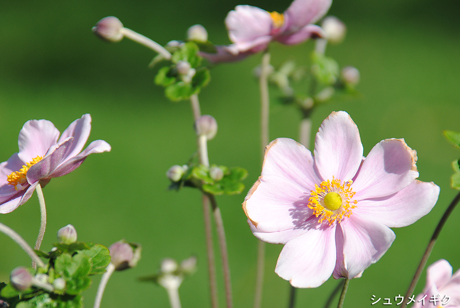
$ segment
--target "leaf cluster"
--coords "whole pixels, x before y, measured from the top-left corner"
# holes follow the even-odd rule
[[[452,162],[452,166],[454,171],[454,173],[451,178],[451,187],[454,189],[460,190],[460,159],[459,159]],[[456,132],[447,130],[445,132],[444,130],[444,135],[451,144],[460,149],[460,132]]]

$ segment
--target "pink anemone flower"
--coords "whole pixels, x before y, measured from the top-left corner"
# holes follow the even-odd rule
[[[418,295],[413,308],[420,308],[425,307],[429,308],[433,307],[440,308],[460,308],[460,269],[452,276],[452,266],[445,260],[441,259],[429,266],[427,270],[426,286],[422,294]]]
[[[261,51],[266,49],[271,41],[277,41],[283,44],[290,45],[298,44],[312,37],[322,37],[324,33],[321,27],[312,24],[317,21],[329,10],[332,0],[295,0],[283,14],[276,12],[269,12],[254,6],[244,5],[236,6],[235,10],[230,11],[225,20],[226,25],[229,33],[229,37],[233,44],[226,46],[218,46],[217,54],[201,54],[211,62],[228,62],[240,60],[247,56]]]
[[[91,117],[88,113],[71,124],[61,135],[52,122],[45,120],[31,120],[25,123],[19,134],[19,152],[12,155],[7,161],[0,164],[0,213],[4,214],[12,212],[19,206],[23,204],[30,198],[38,184],[44,186],[53,178],[62,176],[71,172],[81,165],[89,154],[107,152],[111,150],[110,144],[102,140],[93,141],[86,149],[82,150],[89,136],[91,128]]]
[[[436,203],[439,193],[439,187],[432,183],[417,181],[416,153],[407,146],[403,139],[386,139],[377,144],[365,159],[357,126],[346,112],[333,112],[322,124],[316,136],[314,155],[302,145],[290,139],[281,138],[273,141],[266,147],[262,174],[246,196],[243,207],[253,234],[262,241],[284,245],[278,260],[275,271],[282,278],[290,281],[293,286],[303,288],[318,287],[333,274],[334,278],[344,277],[349,279],[360,277],[366,268],[379,260],[392,244],[396,234],[388,227],[401,227],[410,225],[429,212]]]

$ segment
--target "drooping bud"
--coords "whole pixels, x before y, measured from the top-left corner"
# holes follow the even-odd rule
[[[118,42],[123,39],[122,28],[123,30],[123,25],[119,19],[113,16],[109,16],[102,19],[92,28],[93,32],[99,37],[104,40],[110,42]]]
[[[336,44],[342,42],[345,37],[346,31],[346,27],[344,23],[340,20],[337,18],[333,16],[327,16],[323,21],[321,25],[323,29],[325,34],[325,38],[331,43]]]
[[[210,168],[209,173],[211,178],[216,181],[220,181],[223,178],[224,174],[223,170],[220,168],[215,166]]]
[[[33,281],[33,277],[27,269],[23,267],[17,267],[11,272],[10,279],[12,285],[16,290],[20,291],[24,291],[32,286]]]
[[[207,139],[208,140],[209,140],[213,139],[217,132],[217,128],[218,128],[215,118],[209,115],[202,115],[195,123],[195,130],[198,136],[205,135]]]
[[[77,234],[76,230],[73,225],[70,224],[62,228],[58,231],[57,237],[60,243],[66,244],[68,245],[76,242],[77,240]]]
[[[345,82],[346,83],[354,86],[358,84],[360,79],[360,73],[358,69],[354,67],[350,66],[343,68],[341,72],[342,77]]]
[[[139,244],[131,243],[127,243],[123,241],[119,241],[110,246],[111,263],[115,266],[115,270],[119,271],[134,267],[140,259],[141,247]]]
[[[166,174],[169,179],[174,182],[178,182],[182,177],[185,171],[183,167],[178,165],[175,165],[170,168],[169,169]]]
[[[207,30],[201,25],[197,24],[190,27],[187,32],[187,37],[189,40],[193,40],[201,42],[207,42],[208,38],[208,35]]]

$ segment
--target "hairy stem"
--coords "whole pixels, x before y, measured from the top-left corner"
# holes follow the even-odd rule
[[[41,222],[39,232],[34,249],[39,250],[44,237],[44,236],[46,229],[47,217],[46,210],[46,206],[42,189],[40,184],[37,184],[36,189],[36,191],[38,198],[40,206],[41,218]]]
[[[154,41],[130,29],[126,28],[121,28],[121,32],[125,38],[126,37],[140,44],[145,46],[162,55],[167,60],[171,59],[171,54],[163,47]]]
[[[103,294],[105,290],[108,281],[115,270],[115,266],[111,263],[107,266],[106,270],[101,279],[98,289],[94,305],[94,308],[99,308],[101,304]]]
[[[195,94],[190,97],[190,98],[192,110],[195,122],[199,117],[200,119],[201,114],[199,100],[198,101],[198,96],[199,95]]]
[[[440,220],[431,238],[423,255],[419,265],[417,269],[406,294],[401,308],[405,308],[407,305],[405,299],[409,298],[415,289],[415,288],[423,270],[431,253],[433,249],[437,239],[445,223],[456,206],[460,200],[460,193],[458,193],[452,201]]]

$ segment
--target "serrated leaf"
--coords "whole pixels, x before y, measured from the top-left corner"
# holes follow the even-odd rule
[[[194,42],[190,41],[185,43],[184,43],[179,50],[173,53],[172,58],[172,62],[177,64],[180,61],[184,61],[188,62],[191,66],[193,68],[195,68],[199,66],[201,62],[201,57],[198,56],[199,48]]]
[[[220,183],[217,183],[213,184],[205,184],[201,187],[204,191],[213,195],[220,195],[224,194],[224,189]]]
[[[165,87],[170,85],[176,82],[176,75],[175,77],[172,71],[170,66],[165,66],[160,69],[157,74],[155,78],[155,84]]]
[[[88,250],[84,250],[78,253],[88,257],[92,264],[91,269],[89,275],[103,274],[106,270],[106,268],[109,264],[111,259],[110,252],[108,248],[100,244],[96,244]]]
[[[229,182],[228,184],[226,183],[224,187],[224,192],[229,195],[238,194],[239,194],[243,191],[245,186],[240,182]]]
[[[177,101],[187,99],[189,99],[192,94],[193,96],[193,89],[190,83],[186,83],[182,81],[181,81],[174,83],[166,87],[165,91],[166,97],[173,101]]]
[[[215,182],[214,181],[209,175],[209,170],[205,167],[201,165],[200,166],[194,167],[192,171],[192,177],[199,180],[205,184],[212,184]]]
[[[1,289],[0,296],[4,298],[12,298],[20,295],[21,293],[21,292],[17,290],[9,283],[10,284],[7,284]]]
[[[454,189],[460,190],[460,172],[457,172],[453,174],[451,178],[451,187]]]
[[[201,68],[196,71],[196,72],[193,78],[192,79],[192,87],[195,88],[195,93],[193,94],[197,94],[201,89],[202,88],[208,84],[210,80],[210,73],[208,69],[206,68]]]
[[[246,169],[238,167],[231,167],[230,170],[229,178],[231,178],[233,180],[239,181],[243,180],[248,176],[248,172]]]
[[[449,142],[458,148],[460,148],[460,133],[452,131],[446,130],[444,131],[443,132],[444,136],[446,137]]]
[[[339,73],[339,65],[335,60],[317,52],[312,52],[312,72],[315,76],[318,81],[319,82],[324,85],[331,85],[335,83],[338,77]]]
[[[87,277],[91,271],[91,262],[89,257],[82,254],[78,254],[72,257],[68,254],[63,254],[57,258],[55,264],[55,268],[56,274],[60,274],[66,281],[66,293],[72,295],[76,295],[90,286],[91,280]]]
[[[460,160],[456,160],[452,162],[452,166],[454,171],[456,172],[460,172]]]

